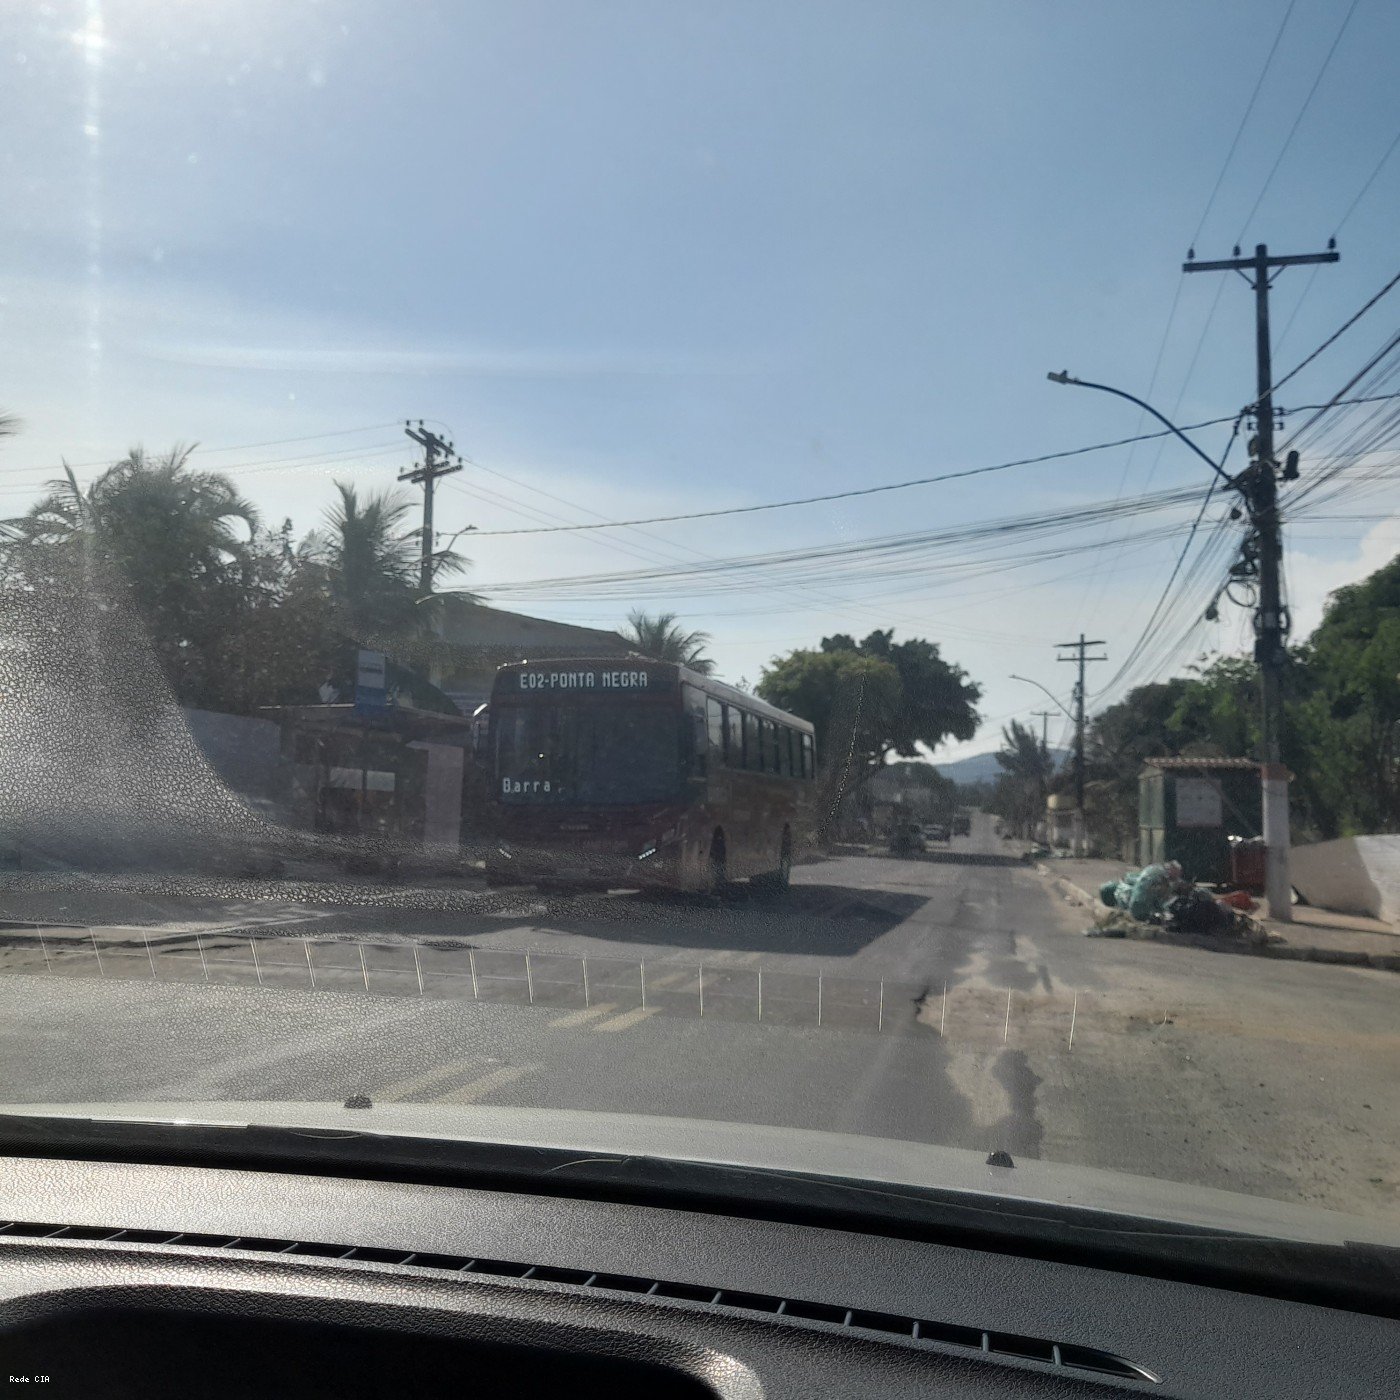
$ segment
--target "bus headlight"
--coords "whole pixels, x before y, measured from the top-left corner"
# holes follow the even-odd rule
[[[656,855],[658,847],[654,844],[644,849],[637,857],[638,861],[646,860]]]

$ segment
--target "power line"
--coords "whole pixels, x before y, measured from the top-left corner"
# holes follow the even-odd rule
[[[877,486],[758,504],[627,520],[532,529],[478,532],[478,538],[620,528],[731,516],[867,496],[995,473],[1014,468],[1041,464],[1113,449],[1143,440],[1172,436],[1164,430],[1124,438],[1108,442],[985,466]],[[1233,421],[1233,414],[1186,426],[1188,431]]]
[[[1246,217],[1236,240],[1237,244],[1242,243],[1249,226],[1260,206],[1308,110],[1325,74],[1358,6],[1359,0],[1353,0],[1341,24],[1269,172],[1249,213]]]
[[[1223,180],[1258,98],[1296,4],[1296,0],[1290,1],[1262,66],[1254,88],[1220,169],[1191,241],[1191,248],[1198,243],[1206,221],[1221,187]]]

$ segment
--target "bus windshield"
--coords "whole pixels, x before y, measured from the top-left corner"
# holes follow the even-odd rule
[[[502,801],[517,803],[602,804],[647,803],[677,797],[681,778],[679,715],[669,707],[643,702],[585,703],[511,705],[500,709],[496,719],[496,788]]]

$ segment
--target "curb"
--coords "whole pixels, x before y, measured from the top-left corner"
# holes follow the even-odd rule
[[[1217,951],[1224,951],[1282,960],[1357,967],[1400,973],[1400,954],[1375,954],[1356,950],[1334,949],[1283,942],[1262,944],[1183,944],[1178,946],[1205,946]],[[1102,907],[1097,899],[1072,882],[1056,874],[1042,862],[1037,861],[1034,868],[1068,901],[1090,909]],[[1144,939],[1139,941],[1167,942],[1163,939]]]

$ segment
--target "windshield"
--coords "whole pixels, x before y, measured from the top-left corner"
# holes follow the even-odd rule
[[[496,716],[496,791],[505,803],[600,804],[650,803],[676,797],[680,785],[681,731],[676,711],[651,704],[619,705],[554,705],[502,706]]]
[[[288,1116],[360,1097],[426,1124],[529,1109],[626,1118],[578,1141],[639,1150],[660,1119],[727,1125],[712,1141],[819,1170],[812,1133],[845,1134],[844,1172],[898,1143],[936,1185],[960,1152],[986,1190],[1035,1196],[1037,1169],[1089,1206],[1134,1183],[1248,1197],[1253,1213],[1336,1210],[1379,1229],[1400,1226],[1400,128],[1395,101],[1400,5],[992,0],[575,4],[575,0],[53,1],[0,6],[0,103],[6,134],[0,249],[0,1100],[190,1114],[202,1103]]]

